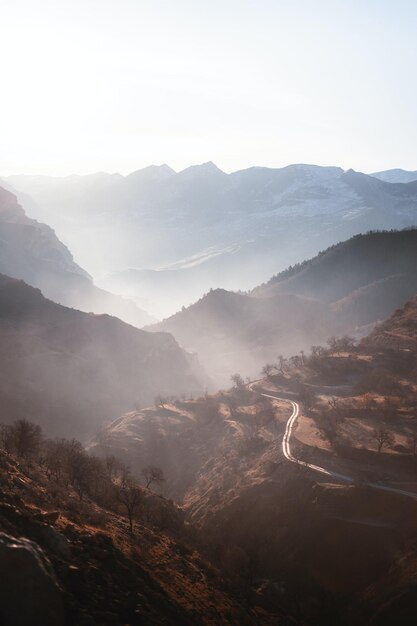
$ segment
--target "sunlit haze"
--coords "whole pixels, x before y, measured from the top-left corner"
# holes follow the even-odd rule
[[[0,0],[0,626],[115,625],[226,626],[410,626],[417,618],[417,0]]]
[[[2,60],[2,96],[0,104],[0,174],[31,173],[58,175],[104,171],[127,173],[153,163],[167,163],[176,170],[210,160],[228,172],[255,164],[277,167],[296,162],[337,165],[367,172],[395,167],[417,169],[415,150],[417,142],[417,91],[413,71],[417,57],[417,5],[411,1],[379,1],[297,0],[286,2],[279,0],[173,0],[169,2],[134,0],[3,0],[0,4],[0,52]]]

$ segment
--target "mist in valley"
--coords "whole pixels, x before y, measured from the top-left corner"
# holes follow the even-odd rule
[[[416,88],[408,73],[416,57],[416,9],[409,1],[370,3],[306,2],[173,2],[5,0],[0,16],[2,71],[0,187],[0,623],[9,626],[80,626],[110,624],[127,626],[392,626],[414,624],[417,605],[417,251]]]
[[[176,172],[167,166],[150,166],[126,176],[105,174],[62,178],[13,176],[6,180],[17,192],[30,195],[36,201],[28,203],[25,196],[20,199],[29,216],[51,224],[60,238],[66,243],[81,266],[89,271],[100,286],[130,299],[160,320],[191,304],[212,288],[247,291],[266,281],[274,274],[315,255],[320,251],[353,235],[375,229],[403,228],[414,225],[414,212],[417,201],[415,185],[411,182],[402,186],[390,185],[371,176],[335,167],[319,167],[312,165],[293,165],[279,169],[254,167],[227,175],[211,162]]]

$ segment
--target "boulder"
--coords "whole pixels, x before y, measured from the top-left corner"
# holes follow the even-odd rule
[[[45,545],[49,549],[63,558],[69,558],[71,555],[70,541],[61,533],[50,525],[43,525],[38,528],[37,533],[41,543]]]
[[[50,524],[54,524],[58,519],[60,515],[60,511],[43,511],[36,516],[35,517],[41,521]]]
[[[60,626],[64,624],[62,600],[61,595],[51,563],[37,544],[24,538],[16,538],[0,532],[0,623],[9,626],[32,626],[36,624],[44,626]]]

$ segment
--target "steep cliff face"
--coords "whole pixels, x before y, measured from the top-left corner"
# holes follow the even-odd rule
[[[49,434],[83,437],[94,432],[106,421],[135,406],[145,406],[152,402],[156,394],[189,393],[201,392],[204,386],[204,376],[196,361],[180,348],[171,335],[164,333],[153,334],[135,328],[107,315],[96,316],[60,306],[44,298],[40,292],[22,282],[0,275],[0,375],[1,421],[9,421],[21,417],[27,417],[43,425]]]
[[[59,303],[87,311],[113,314],[139,327],[151,321],[150,317],[129,301],[100,289],[95,286],[89,274],[75,263],[70,252],[58,238],[50,227],[35,220],[29,219],[13,194],[0,187],[0,272],[16,278],[20,278],[32,285],[41,289],[44,295]]]

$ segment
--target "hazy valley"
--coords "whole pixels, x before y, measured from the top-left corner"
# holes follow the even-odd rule
[[[314,255],[331,245],[372,229],[399,229],[415,225],[417,208],[417,176],[412,172],[403,172],[400,183],[391,172],[377,174],[379,178],[339,167],[321,167],[313,165],[292,165],[279,169],[255,167],[227,174],[210,162],[177,172],[166,165],[149,167],[127,175],[100,173],[88,176],[73,176],[62,178],[31,176],[10,176],[6,181],[17,190],[20,201],[30,217],[43,221],[52,226],[80,263],[105,288],[129,297],[158,318],[165,317],[198,299],[211,288],[234,290],[248,290],[269,279],[271,275]]]
[[[75,263],[69,250],[56,236],[50,226],[27,217],[14,194],[0,187],[0,230],[2,242],[0,261],[0,272],[15,278],[23,279],[30,284],[41,289],[45,295],[62,304],[91,312],[113,314],[139,327],[151,321],[151,317],[132,302],[98,288],[94,284],[90,275]]]
[[[0,5],[0,54],[2,59],[0,128],[0,626],[415,626],[417,611],[417,90],[412,72],[417,56],[417,2],[237,1],[4,0]]]
[[[239,371],[245,376],[256,377],[264,363],[276,360],[279,355],[288,356],[324,342],[332,335],[352,334],[359,337],[368,332],[375,323],[384,319],[417,292],[417,230],[411,229],[400,232],[378,232],[361,235],[327,249],[312,259],[288,269],[248,293],[234,293],[223,290],[213,290],[195,303],[149,329],[168,331],[187,349],[197,352],[210,375],[222,386],[228,381],[232,372]]]
[[[0,366],[2,499],[0,506],[0,549],[16,572],[0,593],[5,623],[30,624],[31,615],[44,624],[191,624],[306,624],[389,625],[400,615],[405,625],[414,608],[417,498],[416,476],[417,322],[417,189],[412,172],[391,171],[369,176],[335,168],[292,166],[278,170],[253,168],[227,176],[211,163],[176,173],[166,166],[145,169],[127,177],[106,174],[70,178],[10,177],[7,182],[20,192],[0,191],[0,332],[2,357]],[[38,584],[18,613],[13,593],[35,577]],[[175,312],[156,324],[133,300],[156,313]],[[16,544],[26,560],[23,569],[13,565]],[[72,254],[93,274],[96,281],[74,261]]]

